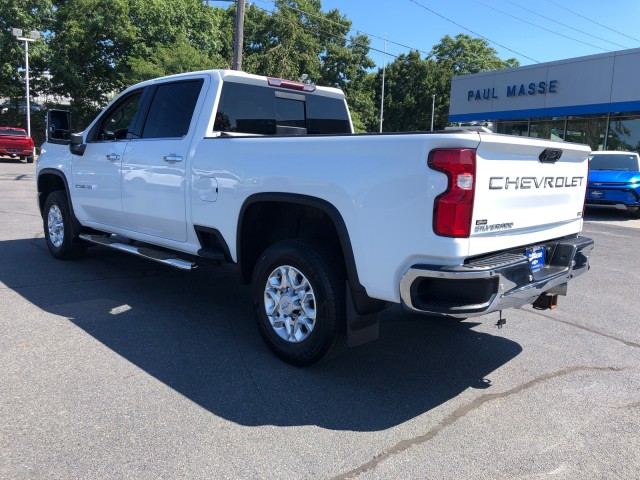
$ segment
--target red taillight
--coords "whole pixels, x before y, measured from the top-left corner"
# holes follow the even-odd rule
[[[268,77],[268,83],[270,86],[290,89],[300,91],[311,92],[315,91],[316,87],[314,84],[309,84],[300,82],[296,82],[288,80],[279,79],[279,78]]]
[[[429,167],[446,174],[448,178],[448,189],[437,197],[434,204],[433,227],[435,233],[440,236],[464,238],[470,236],[474,197],[475,183],[475,171],[476,157],[475,150],[467,149],[443,149],[430,152],[428,162]]]

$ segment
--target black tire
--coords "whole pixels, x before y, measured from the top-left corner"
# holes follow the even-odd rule
[[[260,333],[271,350],[282,360],[296,366],[309,366],[333,357],[346,348],[346,281],[342,259],[338,255],[319,243],[307,240],[286,240],[273,245],[266,250],[259,258],[252,278],[252,293]],[[272,274],[277,274],[278,268],[286,266],[291,267],[307,280],[313,294],[307,298],[313,298],[313,309],[315,316],[312,330],[307,329],[305,324],[301,322],[300,332],[305,338],[296,342],[282,338],[287,334],[281,327],[280,334],[267,315],[266,299],[267,295],[267,283]],[[289,311],[296,325],[298,316]],[[278,306],[279,312],[283,313],[282,307]],[[297,302],[307,304],[306,300]],[[293,295],[294,303],[297,297]]]
[[[26,157],[26,162],[29,163],[33,163],[34,161],[34,155],[30,155]]]
[[[43,214],[43,224],[45,240],[49,249],[53,256],[59,259],[65,259],[76,258],[86,252],[88,245],[77,237],[72,226],[72,219],[67,198],[64,191],[58,190],[50,193],[45,202]]]

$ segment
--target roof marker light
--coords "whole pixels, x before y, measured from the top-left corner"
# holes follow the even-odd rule
[[[288,89],[307,92],[312,92],[316,90],[316,85],[293,81],[280,79],[278,78],[268,77],[268,84],[273,87],[287,88]]]

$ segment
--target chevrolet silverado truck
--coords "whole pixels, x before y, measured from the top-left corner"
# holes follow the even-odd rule
[[[24,129],[12,127],[0,127],[0,156],[8,156],[12,158],[24,159],[28,163],[33,163],[34,159],[34,143],[31,137],[29,137]]]
[[[47,246],[55,258],[66,259],[83,254],[90,243],[112,248],[188,271],[208,260],[236,264],[244,282],[252,284],[252,298],[260,333],[274,354],[293,365],[306,366],[328,358],[345,348],[369,342],[378,337],[378,313],[391,304],[401,304],[410,312],[464,318],[531,304],[540,308],[554,308],[558,294],[566,294],[568,281],[587,271],[593,240],[581,236],[589,152],[587,146],[471,131],[375,134],[354,134],[344,95],[340,90],[233,71],[216,70],[165,77],[134,85],[115,98],[82,133],[71,133],[57,127],[71,124],[67,111],[49,115],[48,137],[37,164],[37,190]]]

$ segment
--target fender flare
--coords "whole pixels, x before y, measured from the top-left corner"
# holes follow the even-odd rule
[[[243,220],[247,209],[252,205],[258,203],[271,202],[286,203],[316,208],[326,214],[333,224],[337,232],[339,241],[343,252],[347,277],[355,307],[358,313],[364,315],[382,310],[388,303],[384,301],[372,298],[367,295],[365,287],[360,282],[350,237],[344,220],[338,209],[332,203],[320,198],[301,194],[289,193],[257,193],[246,198],[241,208],[238,219],[236,241],[236,248],[238,264],[242,263],[241,250]]]
[[[38,174],[37,180],[38,196],[40,197],[42,193],[40,190],[40,180],[43,175],[53,175],[61,179],[64,185],[65,194],[66,194],[68,205],[72,218],[72,227],[74,231],[73,234],[79,234],[82,229],[82,225],[81,224],[75,215],[71,199],[71,196],[68,181],[64,173],[59,170],[52,168],[43,168]],[[43,208],[46,198],[45,198],[38,201],[38,205],[40,210],[41,216],[44,215]]]

